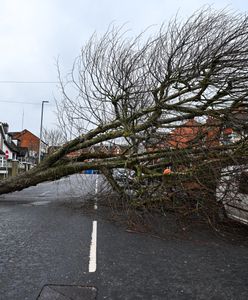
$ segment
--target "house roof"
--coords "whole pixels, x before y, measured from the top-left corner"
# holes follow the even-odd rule
[[[23,130],[19,132],[12,132],[8,133],[11,134],[13,139],[17,139],[17,140],[21,138],[21,136],[25,134],[25,133],[29,133],[39,140],[40,140],[40,138],[34,134],[30,131],[26,129]],[[47,145],[47,143],[46,143],[42,140],[41,140],[42,142],[43,143]]]
[[[15,139],[18,139],[20,137],[24,134],[28,132],[30,133],[38,139],[39,139],[37,136],[28,130],[26,129],[23,130],[18,132],[12,132],[8,133],[12,135],[11,136]]]
[[[18,139],[14,137],[16,137],[16,136],[19,132],[8,132],[8,136],[9,135],[14,139]]]
[[[19,149],[13,142],[9,142],[5,140],[4,143],[9,149],[13,152],[19,153]]]

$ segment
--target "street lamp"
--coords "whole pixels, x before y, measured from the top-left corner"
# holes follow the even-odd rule
[[[41,117],[40,130],[40,135],[39,148],[38,159],[38,163],[40,163],[41,157],[41,148],[42,138],[43,122],[43,117],[44,103],[49,103],[49,101],[42,101],[41,113]]]

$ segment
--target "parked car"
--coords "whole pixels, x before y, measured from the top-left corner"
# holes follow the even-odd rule
[[[218,184],[216,192],[216,196],[218,201],[222,201],[224,205],[225,211],[228,217],[244,224],[248,224],[248,165],[240,165],[236,166],[230,166],[221,170],[221,178]]]
[[[135,175],[135,171],[129,169],[123,168],[116,168],[112,170],[112,174],[115,180],[119,183],[128,183],[132,181]]]

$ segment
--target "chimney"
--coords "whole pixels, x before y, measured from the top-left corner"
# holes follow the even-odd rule
[[[3,128],[6,135],[8,133],[9,127],[8,123],[2,123]]]

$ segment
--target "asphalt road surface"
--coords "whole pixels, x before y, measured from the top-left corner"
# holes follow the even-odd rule
[[[213,234],[209,233],[200,234],[190,239],[176,238],[160,239],[144,234],[138,234],[126,231],[125,227],[112,224],[96,214],[92,215],[87,214],[81,209],[74,209],[61,204],[71,201],[81,201],[99,191],[101,184],[101,177],[97,175],[76,175],[51,183],[44,183],[13,194],[0,196],[0,300],[28,300],[41,299],[44,289],[50,285],[66,287],[81,286],[95,289],[93,299],[97,290],[97,299],[231,299],[248,299],[248,248],[246,243],[235,243],[221,240]],[[53,299],[80,299],[78,298],[66,298],[65,294],[59,298]],[[95,210],[97,212],[97,203],[93,203]]]

